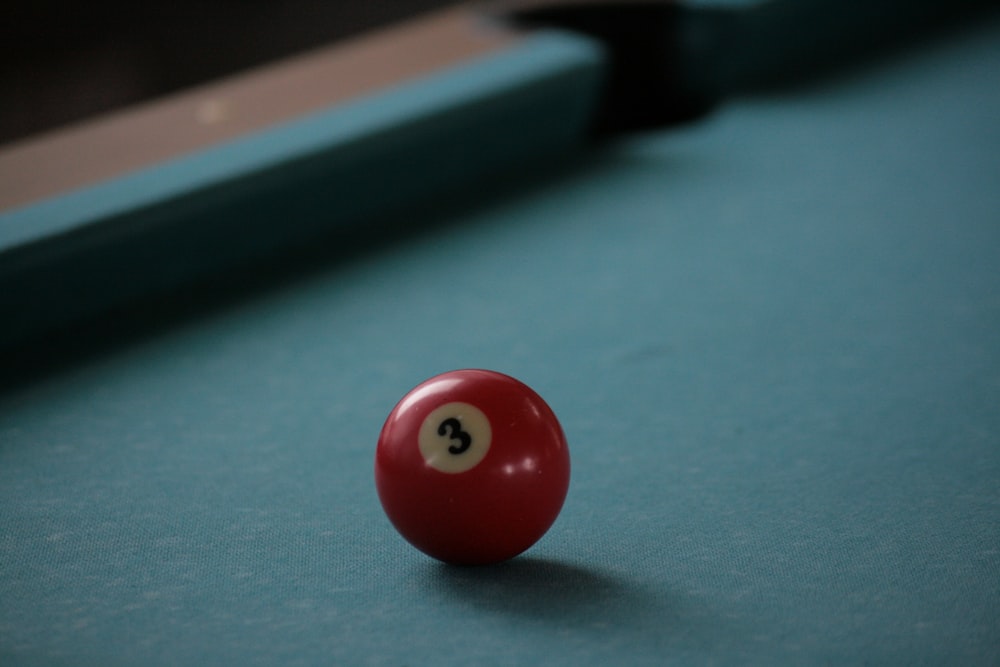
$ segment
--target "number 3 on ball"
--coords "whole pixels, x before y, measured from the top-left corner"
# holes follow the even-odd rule
[[[442,472],[455,474],[469,471],[481,462],[489,450],[492,439],[492,431],[489,420],[479,408],[468,403],[452,402],[439,406],[426,417],[418,433],[418,446],[426,464]]]

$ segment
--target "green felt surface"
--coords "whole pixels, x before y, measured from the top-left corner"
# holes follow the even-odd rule
[[[1000,26],[993,24],[809,89],[735,101],[696,125],[596,149],[496,196],[469,203],[401,242],[373,247],[257,294],[116,345],[0,395],[0,662],[6,665],[406,664],[996,664],[1000,659],[1000,165]],[[489,367],[515,375],[541,392],[562,420],[573,454],[573,479],[564,512],[548,535],[524,557],[495,568],[458,569],[437,564],[403,543],[380,512],[372,481],[373,448],[383,419],[398,398],[427,375],[462,366]]]

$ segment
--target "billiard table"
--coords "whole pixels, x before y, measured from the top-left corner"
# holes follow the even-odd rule
[[[557,141],[523,162],[499,160],[490,176],[392,210],[359,209],[349,225],[301,238],[274,256],[247,255],[229,269],[56,323],[8,308],[1,327],[31,336],[6,342],[0,398],[0,665],[329,665],[999,664],[1000,658],[1000,34],[994,15],[812,80],[743,91],[683,122],[591,142]],[[401,396],[427,378],[457,368],[489,368],[517,377],[545,398],[563,425],[573,462],[569,493],[557,522],[531,550],[503,564],[471,567],[441,564],[411,547],[391,528],[372,481],[375,446],[384,419]],[[461,74],[473,88],[483,73],[512,78],[570,63],[575,76],[594,65],[590,38],[543,30],[513,61],[487,55]],[[212,152],[205,169],[223,169],[277,147],[272,140]],[[383,120],[425,96],[426,87],[410,85],[376,93]],[[291,126],[283,139],[308,143],[313,131],[329,139],[326,111]],[[388,199],[411,178],[443,189],[449,179],[404,171],[406,160],[383,183]],[[139,171],[110,185],[121,196],[152,186]],[[573,134],[581,125],[569,106],[545,132]],[[263,207],[275,226],[290,225],[309,208],[289,203],[287,214]],[[376,107],[352,106],[355,133]],[[77,280],[54,265],[64,291]],[[43,210],[66,210],[69,195]]]

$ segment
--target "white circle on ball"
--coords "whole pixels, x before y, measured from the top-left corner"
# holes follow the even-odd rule
[[[442,405],[435,409],[425,418],[418,432],[418,446],[426,464],[444,473],[455,474],[465,472],[473,468],[481,462],[490,448],[492,437],[492,432],[489,420],[479,408],[465,402],[453,402]]]

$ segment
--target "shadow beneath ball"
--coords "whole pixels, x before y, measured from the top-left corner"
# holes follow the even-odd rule
[[[473,605],[484,610],[555,620],[562,624],[574,625],[581,623],[599,627],[631,623],[636,618],[653,615],[661,617],[677,613],[672,596],[649,590],[614,574],[583,566],[533,557],[522,556],[496,565],[467,567],[428,562],[426,576],[434,590],[458,602]]]
[[[725,642],[738,641],[748,633],[743,624],[723,615],[692,592],[667,587],[659,577],[650,577],[641,572],[631,573],[528,556],[521,556],[504,563],[488,566],[454,566],[428,561],[421,562],[418,580],[425,595],[439,598],[444,604],[473,608],[474,616],[501,617],[515,621],[515,627],[544,629],[582,647],[597,644],[612,651],[647,651],[651,654],[683,655],[690,651],[706,651]]]

